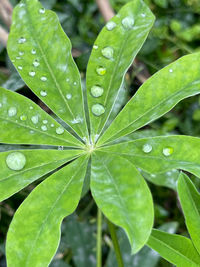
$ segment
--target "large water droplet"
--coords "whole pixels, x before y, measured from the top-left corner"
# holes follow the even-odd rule
[[[24,44],[26,42],[26,38],[24,37],[20,37],[18,40],[19,45],[20,44]]]
[[[112,47],[106,47],[101,50],[103,51],[101,51],[103,56],[108,59],[112,59],[113,57],[113,55],[114,51]]]
[[[11,117],[15,116],[17,114],[17,110],[16,107],[10,107],[8,111],[8,116]]]
[[[131,29],[133,27],[134,23],[134,19],[131,17],[126,17],[122,20],[122,24],[125,29]]]
[[[143,145],[143,152],[148,153],[150,153],[152,150],[152,146],[150,144],[147,144]]]
[[[36,73],[34,71],[30,71],[29,74],[29,76],[34,77]]]
[[[47,81],[47,77],[43,76],[39,79],[42,79],[40,80],[44,82]]]
[[[42,14],[46,13],[45,12],[45,8],[41,8],[40,10],[39,8],[39,13]]]
[[[15,152],[11,153],[7,156],[6,161],[7,166],[12,170],[19,171],[17,170],[22,170],[24,167],[26,163],[26,159],[25,155],[19,152]]]
[[[93,86],[91,89],[91,93],[93,97],[99,97],[103,95],[104,89],[101,87],[97,85]]]
[[[39,116],[37,115],[31,117],[31,121],[35,124],[37,124],[39,120]]]
[[[27,116],[25,115],[21,115],[20,118],[21,121],[26,121],[27,120]]]
[[[116,27],[116,23],[112,21],[111,21],[107,23],[106,26],[107,30],[111,31],[112,30]]]
[[[92,107],[92,113],[97,116],[101,116],[105,111],[105,109],[103,105],[99,104],[94,104]]]
[[[96,70],[97,74],[101,75],[102,76],[106,74],[106,68],[105,68],[101,66],[97,67]]]
[[[44,97],[47,96],[47,92],[45,90],[41,90],[40,93],[40,95]]]
[[[34,49],[32,49],[31,52],[33,55],[36,54],[36,50]]]
[[[60,135],[64,133],[64,128],[63,127],[59,127],[57,128],[56,129],[56,133]]]
[[[37,59],[33,61],[33,65],[34,67],[38,67],[40,64],[38,60]]]
[[[165,156],[169,156],[173,154],[174,150],[172,147],[167,147],[163,149],[163,153]]]
[[[47,131],[47,126],[46,125],[42,125],[41,127],[42,131]]]
[[[69,101],[72,97],[72,95],[70,94],[66,94],[66,97]]]

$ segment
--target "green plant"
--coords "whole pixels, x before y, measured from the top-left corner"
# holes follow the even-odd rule
[[[37,0],[24,0],[14,9],[13,22],[8,43],[8,51],[10,58],[26,84],[51,110],[58,122],[31,101],[23,96],[1,88],[0,93],[0,122],[1,130],[0,143],[35,145],[47,145],[46,149],[42,147],[0,153],[1,163],[0,200],[4,200],[39,178],[55,170],[52,175],[38,185],[18,209],[9,228],[6,249],[8,266],[48,266],[57,249],[60,237],[60,226],[63,219],[75,210],[82,195],[90,189],[99,209],[98,216],[97,264],[101,267],[101,210],[108,219],[120,267],[122,264],[113,223],[123,228],[127,234],[133,253],[139,251],[149,239],[153,224],[153,203],[150,191],[138,168],[153,175],[176,169],[182,169],[199,176],[199,150],[200,142],[198,138],[183,136],[174,136],[133,139],[133,132],[166,113],[179,101],[200,92],[199,53],[185,56],[158,72],[143,84],[136,94],[117,116],[115,106],[124,76],[144,42],[154,22],[154,16],[142,0],[133,1],[124,6],[112,20],[106,24],[94,44],[87,68],[87,98],[81,87],[80,75],[70,53],[71,45],[60,25],[57,17],[53,12],[45,10]],[[117,117],[110,124],[110,117]],[[67,149],[57,151],[60,146]],[[189,66],[192,71],[187,71]],[[71,161],[70,165],[64,166]]]

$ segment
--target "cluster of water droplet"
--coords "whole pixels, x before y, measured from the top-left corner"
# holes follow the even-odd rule
[[[172,155],[174,151],[175,150],[171,147],[164,147],[162,151],[163,155],[167,157]],[[142,150],[143,148],[143,152],[146,153],[150,153],[153,149],[152,145],[148,144],[144,144]]]

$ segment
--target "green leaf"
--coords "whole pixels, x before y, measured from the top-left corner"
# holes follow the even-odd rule
[[[162,173],[169,170],[176,169],[181,169],[189,172],[199,177],[200,177],[200,138],[193,137],[187,136],[164,136],[160,137],[154,137],[134,140],[129,142],[106,147],[102,147],[101,150],[104,151],[125,157],[134,164],[134,165],[151,174]]]
[[[49,145],[79,147],[83,144],[74,137],[69,133],[63,129],[61,125],[57,123],[54,119],[45,112],[37,105],[33,102],[27,98],[21,95],[2,88],[0,86],[0,129],[1,127],[0,143],[21,144],[38,144]],[[59,128],[61,131],[59,135],[57,132]]]
[[[48,266],[58,247],[60,236],[60,228],[63,218],[72,213],[77,207],[81,194],[83,182],[87,166],[87,158],[82,157],[60,170],[51,176],[34,189],[17,211],[11,224],[9,230],[7,237],[6,249],[7,255],[7,261],[8,267],[12,267],[14,262],[15,267],[44,267]]]
[[[154,22],[154,16],[146,5],[140,0],[135,0],[125,5],[119,12],[103,29],[96,40],[88,63],[87,72],[88,103],[89,107],[92,138],[95,142],[104,127],[110,115],[118,96],[119,92],[124,76],[144,42]],[[91,111],[96,109],[96,115]],[[98,116],[99,112],[104,114]],[[98,104],[102,106],[94,106]]]
[[[190,180],[185,174],[181,173],[178,182],[178,192],[181,204],[181,206],[183,210],[187,228],[192,239],[192,241],[199,253],[200,255],[200,195],[194,185]]]
[[[128,161],[123,159],[117,155],[113,156],[107,153],[97,152],[92,155],[91,180],[91,188],[92,194],[97,204],[108,219],[125,230],[132,248],[132,252],[135,253],[140,249],[141,249],[149,237],[153,223],[153,206],[151,194],[145,181],[135,167]]]
[[[62,29],[56,14],[51,11],[45,11],[37,0],[23,0],[14,10],[13,17],[13,21],[7,47],[10,58],[23,79],[30,88],[51,110],[63,120],[81,137],[85,137],[88,135],[83,104],[83,100],[80,75],[71,55],[71,45],[70,41]]]
[[[181,267],[195,267],[199,266],[200,260],[200,256],[193,245],[192,241],[188,238],[179,235],[171,234],[166,233],[155,229],[156,230],[153,229],[152,233],[147,243],[148,246],[155,250],[164,258],[171,263]]]
[[[0,184],[0,202],[4,200],[20,190],[26,186],[39,178],[57,168],[67,162],[71,160],[79,155],[81,151],[75,150],[66,150],[62,151],[50,150],[19,150],[17,151],[12,151],[4,152],[0,153],[0,167],[1,171]],[[13,170],[9,168],[6,162],[8,156],[16,152],[20,152],[25,156],[26,160],[25,166],[20,170]]]
[[[144,126],[158,118],[174,107],[180,100],[200,93],[200,74],[199,69],[200,53],[195,53],[183,57],[159,71],[146,81],[119,114],[111,125],[101,138],[100,144],[106,143],[126,135]],[[188,72],[188,66],[192,66],[192,70]],[[187,75],[183,75],[183,73],[187,73]]]

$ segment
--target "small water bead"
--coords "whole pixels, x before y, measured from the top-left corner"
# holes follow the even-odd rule
[[[24,55],[24,52],[20,51],[19,54],[20,56]]]
[[[82,120],[82,119],[78,117],[74,119],[70,122],[73,124],[77,124],[83,121]]]
[[[22,58],[18,56],[17,55],[16,59],[19,60]]]
[[[35,55],[36,54],[36,50],[34,49],[32,49],[31,52],[31,54]]]
[[[49,122],[47,120],[43,120],[43,123],[46,124]]]
[[[141,16],[141,17],[145,18],[143,17],[146,17],[146,14],[142,13]]]
[[[34,116],[33,117],[32,115],[31,120],[33,124],[37,124],[39,120],[39,116],[37,115]]]
[[[174,71],[171,69],[169,69],[169,72],[172,73]]]
[[[112,47],[106,47],[102,49],[101,52],[104,57],[108,59],[112,59],[113,57],[114,51]]]
[[[35,132],[32,130],[31,129],[30,134],[33,134]]]
[[[2,108],[2,103],[0,103],[0,108]]]
[[[40,64],[38,60],[37,59],[33,61],[33,65],[34,67],[38,67]]]
[[[100,115],[104,114],[105,110],[104,106],[100,104],[94,104],[92,107],[92,113],[96,116],[102,116]]]
[[[111,31],[116,27],[116,23],[112,21],[111,21],[107,23],[106,26],[107,30]]]
[[[39,79],[44,82],[47,81],[47,77],[43,76]]]
[[[47,92],[43,90],[41,92],[40,90],[40,95],[44,97],[47,96]]]
[[[34,107],[30,106],[30,110],[33,110],[33,108]]]
[[[164,156],[169,156],[173,154],[174,150],[172,147],[167,147],[163,149],[163,152]]]
[[[63,127],[60,127],[56,128],[56,132],[59,136],[60,135],[64,133],[64,128]]]
[[[77,82],[72,83],[75,85],[77,85]]]
[[[133,27],[134,23],[134,19],[131,17],[126,17],[122,20],[122,24],[125,29],[131,29]]]
[[[55,125],[52,123],[50,126],[53,128]]]
[[[11,117],[15,116],[17,113],[17,108],[15,107],[10,107],[8,111],[8,116]]]
[[[62,146],[58,146],[58,150],[64,150],[64,147]]]
[[[93,49],[97,50],[98,49],[98,45],[93,45]]]
[[[66,94],[66,99],[70,100],[72,97],[72,95],[70,94]]]
[[[97,74],[102,76],[106,74],[106,68],[105,68],[101,66],[97,67],[96,70]]]
[[[71,80],[68,78],[67,77],[66,82],[69,82]]]
[[[18,40],[19,45],[20,44],[24,44],[26,42],[26,38],[22,37],[21,36]]]
[[[15,171],[22,170],[25,166],[26,162],[26,158],[25,155],[19,152],[13,152],[8,155],[6,159],[6,163],[9,169],[10,167],[10,169]]]
[[[16,67],[20,70],[22,70],[24,68],[21,66]]]
[[[99,97],[103,95],[104,91],[105,90],[101,87],[97,85],[93,86],[91,89],[91,93],[93,97]]]
[[[41,8],[40,10],[39,8],[39,13],[42,14],[46,13],[45,12],[45,8]]]
[[[29,76],[34,77],[36,73],[37,72],[31,71],[29,72]]]
[[[46,125],[42,125],[41,127],[42,131],[47,131],[47,126]]]
[[[26,121],[27,120],[27,116],[25,115],[21,115],[20,118],[21,121]]]
[[[143,152],[148,153],[150,153],[152,150],[152,146],[150,144],[147,144],[143,145]]]

